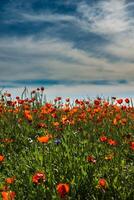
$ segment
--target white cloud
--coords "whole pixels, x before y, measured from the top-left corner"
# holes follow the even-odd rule
[[[98,3],[92,5],[85,3],[78,4],[78,12],[81,16],[81,20],[79,21],[81,28],[82,28],[87,31],[92,32],[101,36],[107,39],[107,42],[104,47],[100,46],[100,51],[113,55],[121,59],[121,58],[125,59],[129,59],[131,62],[134,61],[134,17],[132,13],[130,12],[130,8],[134,7],[134,2],[128,2],[125,0],[111,0],[107,1],[105,0],[103,1],[98,1]]]
[[[130,33],[128,33],[128,34],[124,36],[124,35],[119,36],[121,37],[116,37],[113,42],[110,43],[106,45],[105,50],[105,51],[110,53],[112,55],[120,57],[128,60],[132,62],[134,62],[134,34]]]
[[[68,15],[53,13],[49,13],[48,11],[48,13],[36,14],[32,14],[32,13],[30,14],[26,13],[22,13],[21,16],[24,21],[31,22],[29,21],[34,22],[53,22],[51,23],[60,22],[71,22],[76,20],[75,17],[71,16],[72,15]]]
[[[125,31],[129,29],[129,19],[127,14],[125,0],[108,0],[110,1],[103,0],[105,1],[100,1],[92,6],[89,5],[91,4],[83,3],[79,4],[77,9],[81,16],[83,20],[83,23],[86,29],[89,29],[89,31],[110,36],[114,34],[117,34]]]
[[[32,37],[18,38],[4,38],[0,39],[0,58],[1,56],[0,65],[0,69],[1,71],[0,76],[1,80],[30,79],[44,79],[75,80],[106,80],[110,80],[125,79],[129,81],[134,80],[134,71],[133,64],[130,62],[125,63],[120,61],[113,63],[107,59],[103,58],[98,58],[83,50],[75,48],[73,42],[66,42],[62,40],[55,38],[49,38],[44,35],[44,38],[38,40]]]
[[[108,0],[110,1],[103,0],[91,5],[84,2],[77,4],[77,12],[72,15],[67,15],[55,13],[47,12],[39,14],[35,14],[34,12],[28,13],[24,12],[18,13],[19,15],[18,21],[19,20],[22,22],[44,22],[59,23],[59,27],[61,22],[68,22],[88,32],[92,32],[106,38],[107,42],[103,49],[102,46],[97,48],[102,52],[108,53],[111,55],[121,58],[126,59],[130,59],[131,62],[134,61],[134,36],[133,38],[134,32],[134,19],[129,10],[131,8],[134,6],[134,2],[128,2],[125,0]],[[72,53],[74,54],[74,50]]]
[[[128,14],[130,14],[128,10],[130,4],[123,0],[110,0],[108,1],[104,0],[92,5],[85,3],[78,4],[77,11],[74,15],[66,15],[55,13],[42,13],[37,15],[31,11],[30,13],[26,12],[15,13],[15,15],[20,17],[15,19],[21,22],[49,22],[58,23],[59,27],[61,22],[68,22],[78,26],[77,28],[103,36],[107,39],[107,43],[103,46],[98,44],[98,49],[103,53],[108,53],[120,58],[120,59],[113,62],[104,57],[98,58],[94,54],[94,56],[89,52],[76,48],[73,42],[69,42],[56,38],[50,38],[49,33],[45,34],[41,29],[41,38],[37,39],[38,35],[34,37],[30,36],[19,38],[16,37],[0,38],[0,71],[1,69],[0,78],[1,80],[42,79],[76,80],[110,80],[125,79],[129,81],[134,81],[134,67],[132,62],[134,57],[134,29],[133,23],[134,25],[133,17]],[[130,6],[134,5],[132,2]]]

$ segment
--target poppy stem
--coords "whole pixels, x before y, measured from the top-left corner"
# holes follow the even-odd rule
[[[45,162],[45,156],[44,158],[45,150],[45,144],[43,144],[43,149],[42,147],[43,151],[43,158],[42,165],[44,168]]]

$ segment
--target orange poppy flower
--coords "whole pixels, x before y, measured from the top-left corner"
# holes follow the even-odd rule
[[[14,200],[15,196],[15,192],[11,191],[3,191],[2,193],[1,191],[2,199],[3,200]]]
[[[10,184],[14,183],[15,179],[15,177],[8,177],[10,178],[6,178],[5,181],[6,183]]]
[[[6,143],[10,143],[14,141],[15,140],[8,138],[4,138],[6,139],[1,139],[0,142]]]
[[[116,125],[118,124],[116,123],[118,123],[116,118],[113,119],[113,124]]]
[[[126,118],[122,118],[120,121],[121,125],[126,125],[127,121],[127,119]]]
[[[25,118],[29,121],[32,121],[32,116],[29,110],[25,110],[24,113]]]
[[[48,143],[49,141],[52,137],[51,135],[45,135],[47,136],[42,136],[37,138],[37,140],[41,143]]]
[[[114,156],[114,153],[112,153],[107,155],[106,155],[104,159],[107,160],[112,160]]]
[[[2,155],[0,155],[0,162],[4,161],[4,156]]]
[[[56,128],[57,127],[59,126],[59,122],[53,122],[53,124]]]
[[[58,193],[61,198],[64,198],[69,191],[70,189],[68,184],[64,183],[60,183],[56,186],[58,187],[56,188]]]

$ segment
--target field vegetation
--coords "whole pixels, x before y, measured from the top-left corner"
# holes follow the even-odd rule
[[[44,100],[45,94],[44,87],[31,91],[31,95],[28,99],[24,94],[13,99],[11,94],[7,93],[1,93],[0,98],[0,199],[5,200],[58,200],[62,199],[71,200],[134,200],[134,109],[132,99],[129,98],[123,99],[112,97],[108,100],[97,97],[96,99],[76,99],[73,104],[69,98],[65,99],[64,104],[61,97],[56,97],[51,103]]]

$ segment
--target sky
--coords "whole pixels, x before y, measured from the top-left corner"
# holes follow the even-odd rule
[[[26,85],[30,89],[42,86],[46,87],[46,95],[50,98],[58,96],[77,98],[83,98],[91,96],[106,96],[134,97],[134,8],[134,0],[29,0],[0,0],[0,88],[11,92],[15,95],[20,94]]]

